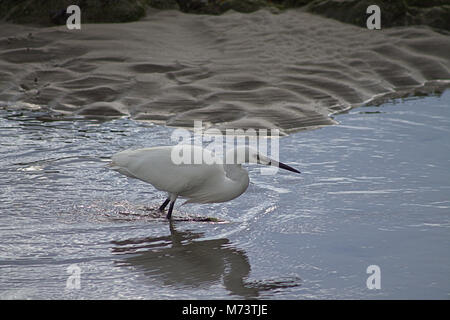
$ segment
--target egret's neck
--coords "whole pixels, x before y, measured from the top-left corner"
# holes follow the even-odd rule
[[[223,166],[227,177],[236,185],[241,189],[245,190],[248,186],[249,182],[248,171],[241,167],[241,162],[246,162],[245,159],[240,159],[237,154],[240,152],[245,155],[248,154],[247,147],[245,146],[241,146],[227,152],[225,161]],[[227,164],[227,161],[231,161],[231,164]]]
[[[241,164],[224,164],[224,169],[227,177],[233,181],[237,181],[248,180],[248,175],[247,171],[243,168],[242,168]]]

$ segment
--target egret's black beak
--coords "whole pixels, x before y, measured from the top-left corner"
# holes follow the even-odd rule
[[[300,174],[301,172],[283,163],[279,162],[279,168],[280,168]]]

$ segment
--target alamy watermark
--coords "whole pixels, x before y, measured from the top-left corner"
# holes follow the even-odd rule
[[[67,7],[66,13],[71,15],[66,19],[66,25],[69,30],[81,30],[81,8],[77,5],[71,5]],[[370,14],[366,21],[366,25],[369,30],[381,29],[381,8],[377,5],[369,5],[366,10],[366,14]]]
[[[81,287],[81,268],[76,264],[72,264],[67,267],[67,272],[69,276],[66,281],[66,289],[71,289],[69,290],[75,289],[79,290]]]
[[[216,128],[204,129],[202,121],[194,121],[194,126],[193,131],[181,128],[174,130],[171,136],[171,141],[177,143],[172,150],[171,159],[173,163],[178,165],[183,164],[238,164],[246,162],[270,165],[270,167],[260,168],[262,175],[270,175],[275,174],[278,170],[277,164],[279,160],[279,138],[280,134],[279,129],[227,129],[223,132]],[[251,154],[254,150],[258,153]]]
[[[366,272],[366,273],[371,275],[367,278],[366,283],[367,288],[371,290],[376,289],[381,289],[381,270],[379,266],[377,265],[371,265],[367,267]]]
[[[67,7],[66,13],[71,15],[67,18],[66,23],[66,25],[69,30],[73,30],[75,29],[80,30],[81,28],[81,10],[79,6],[77,5],[69,5],[71,6]]]
[[[379,6],[377,5],[371,5],[367,7],[366,12],[368,14],[372,14],[367,18],[366,22],[366,25],[369,30],[380,29],[381,29],[381,10]]]

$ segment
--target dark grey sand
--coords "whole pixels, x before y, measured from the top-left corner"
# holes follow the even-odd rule
[[[402,96],[448,86],[450,79],[450,37],[426,27],[400,27],[378,30],[369,30],[296,10],[289,10],[280,14],[273,14],[264,9],[251,14],[229,13],[219,16],[190,15],[174,11],[152,12],[142,21],[123,24],[83,24],[81,30],[68,30],[65,26],[40,28],[6,24],[0,25],[0,105],[10,108],[14,106],[46,109],[68,115],[113,116],[129,115],[133,119],[154,121],[173,126],[192,126],[193,120],[200,120],[222,128],[277,127],[286,132],[332,124],[331,114],[375,100]]]

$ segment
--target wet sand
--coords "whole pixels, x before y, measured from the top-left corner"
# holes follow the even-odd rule
[[[207,124],[221,128],[279,128],[287,133],[303,129],[333,124],[330,114],[371,102],[441,89],[448,86],[450,79],[450,38],[427,27],[400,27],[378,30],[369,30],[296,10],[289,10],[280,14],[273,14],[263,9],[251,14],[229,13],[220,16],[190,15],[175,11],[151,11],[143,21],[120,24],[83,24],[81,30],[69,30],[65,27],[34,27],[6,24],[0,24],[0,105],[7,108],[21,107],[38,108],[66,115],[99,116],[115,117],[125,115],[137,120],[146,120],[171,126],[191,127],[194,120],[202,120]]]

